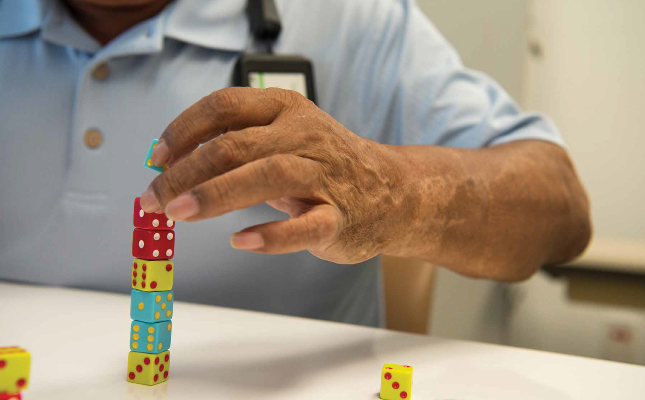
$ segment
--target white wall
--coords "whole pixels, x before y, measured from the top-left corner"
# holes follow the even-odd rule
[[[590,196],[594,225],[594,240],[583,261],[603,267],[639,269],[645,273],[645,130],[642,120],[645,109],[645,1],[641,0],[530,0],[528,38],[540,51],[535,55],[526,57],[521,102],[528,108],[546,113],[554,119],[570,147],[570,152]],[[572,302],[568,297],[564,281],[553,281],[540,277],[521,285],[512,287],[510,295],[516,300],[508,319],[509,344],[594,357],[645,364],[645,310]],[[632,337],[628,344],[611,340],[611,327],[620,327]]]
[[[592,200],[596,240],[617,240],[636,241],[645,249],[645,129],[643,122],[645,105],[645,0],[532,0],[530,4],[530,36],[542,49],[541,57],[527,57],[523,90],[523,102],[526,107],[547,113],[555,120],[570,146],[570,151]]]
[[[597,237],[642,240],[645,236],[645,131],[640,120],[645,111],[645,27],[642,20],[645,15],[645,0],[591,0],[584,2],[569,0],[418,0],[419,5],[459,51],[466,66],[484,71],[501,83],[527,109],[545,112],[554,118],[570,145],[570,151],[589,190],[594,208]],[[645,312],[612,306],[573,302],[569,299],[565,280],[554,280],[541,273],[520,285],[506,285],[467,279],[441,269],[438,274],[430,333],[446,337],[511,344],[516,346],[645,364]],[[630,345],[622,345],[608,339],[612,327],[625,327],[633,333]],[[530,56],[529,42],[535,52],[538,56]]]
[[[627,308],[583,302],[573,302],[569,299],[566,280],[554,279],[541,274],[523,284],[512,286],[509,293],[512,305],[507,311],[507,328],[506,332],[507,344],[522,347],[645,365],[645,311]],[[631,332],[631,339],[623,342],[611,339],[611,331],[617,328]]]

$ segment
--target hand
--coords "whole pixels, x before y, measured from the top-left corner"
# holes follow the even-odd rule
[[[186,110],[167,127],[152,155],[154,165],[173,165],[156,178],[141,197],[141,205],[146,212],[164,211],[170,219],[194,221],[215,217],[264,202],[279,210],[289,214],[291,218],[250,227],[230,237],[233,247],[261,253],[286,253],[308,250],[317,257],[339,263],[356,263],[372,258],[393,242],[393,236],[410,221],[393,209],[402,203],[403,181],[400,158],[393,148],[357,136],[302,96],[295,92],[275,89],[226,88],[205,97]]]

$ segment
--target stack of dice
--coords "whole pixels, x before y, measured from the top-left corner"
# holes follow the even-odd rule
[[[145,213],[140,205],[140,198],[136,198],[134,203],[132,255],[134,258],[132,266],[131,319],[133,319],[130,332],[130,352],[128,358],[127,378],[129,382],[147,385],[155,385],[168,380],[172,324],[173,306],[174,302],[173,283],[174,263],[171,259],[174,253],[175,238],[173,229],[174,222],[161,213]]]

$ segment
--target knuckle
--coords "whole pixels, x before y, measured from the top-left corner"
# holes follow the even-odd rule
[[[332,238],[336,235],[337,225],[331,216],[316,214],[312,214],[310,220],[310,226],[311,238],[315,243],[319,243],[328,240]]]
[[[230,208],[230,203],[228,195],[229,191],[226,177],[218,177],[211,182],[210,184],[193,189],[193,194],[199,203],[201,212],[213,213],[215,209],[222,209],[226,210]]]
[[[174,148],[179,137],[180,138],[185,138],[190,136],[191,128],[188,121],[180,116],[173,120],[163,133],[160,139],[166,142],[170,149]]]
[[[257,171],[261,174],[260,178],[264,179],[268,182],[275,181],[284,181],[293,180],[295,168],[296,168],[295,163],[294,156],[288,155],[275,155],[265,159],[265,162],[261,163]]]
[[[298,97],[299,93],[291,90],[287,90],[279,88],[271,87],[272,88],[262,89],[265,90],[268,98],[273,104],[274,108],[281,110],[284,110],[290,108],[295,104],[297,104],[300,100]]]
[[[240,113],[244,100],[243,94],[240,92],[239,88],[226,88],[211,93],[207,98],[207,100],[204,104],[208,109],[204,113],[212,118],[214,123],[221,123],[223,121],[229,120],[234,116]],[[228,131],[224,128],[224,132]]]
[[[181,182],[177,176],[169,171],[154,179],[151,186],[157,197],[161,205],[165,205],[169,201],[183,192]]]
[[[231,134],[226,134],[217,138],[217,139],[214,143],[213,151],[207,152],[208,162],[212,165],[216,167],[218,173],[223,173],[241,165],[244,158],[245,150],[246,147],[243,140]]]

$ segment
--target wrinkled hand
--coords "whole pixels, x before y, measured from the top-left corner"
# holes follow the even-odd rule
[[[155,165],[173,165],[156,178],[141,198],[141,206],[148,212],[165,210],[168,217],[177,220],[196,221],[217,216],[264,202],[279,210],[289,214],[291,218],[250,227],[230,237],[233,247],[261,253],[285,253],[308,250],[317,257],[340,263],[360,262],[379,254],[406,222],[392,209],[400,203],[402,178],[399,158],[393,148],[357,136],[302,96],[294,92],[277,89],[226,88],[205,97],[186,110],[167,127],[151,157]]]

